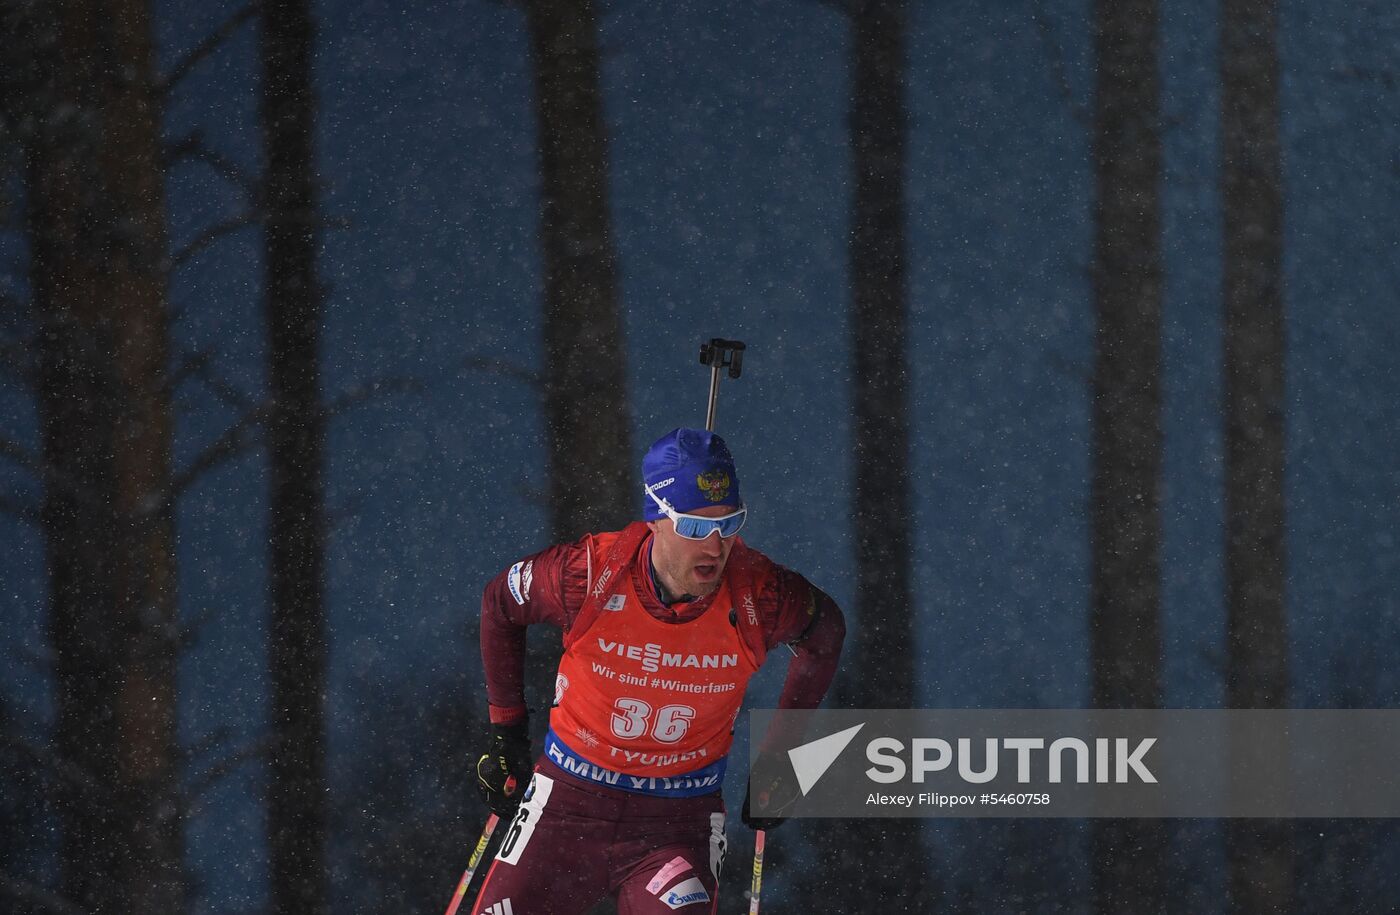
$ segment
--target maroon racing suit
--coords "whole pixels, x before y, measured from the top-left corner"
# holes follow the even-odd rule
[[[689,796],[662,796],[580,777],[567,747],[548,742],[518,813],[503,829],[506,833],[471,912],[476,915],[581,915],[608,894],[617,898],[620,915],[715,912],[720,868],[725,849],[723,800],[718,788]],[[589,537],[575,543],[555,546],[520,561],[488,583],[482,603],[481,642],[491,719],[498,724],[517,720],[525,714],[523,675],[525,627],[539,622],[561,627],[567,635],[582,609],[598,569],[596,556],[590,566]],[[821,702],[834,675],[845,632],[841,611],[833,601],[801,576],[748,549],[747,563],[762,563],[761,587],[756,592],[758,627],[768,648],[788,643],[793,649],[779,703],[780,708],[814,709]],[[709,609],[715,594],[684,603],[663,604],[652,579],[649,535],[629,565],[632,589],[652,619],[679,625],[699,618]]]

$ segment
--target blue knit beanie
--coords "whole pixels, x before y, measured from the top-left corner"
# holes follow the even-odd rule
[[[723,505],[737,508],[742,505],[734,459],[722,438],[706,430],[678,428],[661,437],[648,450],[642,461],[643,480],[657,497],[663,499],[677,512],[689,512],[701,507]],[[644,519],[657,520],[665,516],[653,499],[644,494]]]

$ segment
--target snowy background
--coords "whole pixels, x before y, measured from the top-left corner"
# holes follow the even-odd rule
[[[377,377],[416,377],[424,388],[378,400],[335,420],[330,439],[331,762],[337,815],[337,899],[355,900],[357,815],[367,762],[442,744],[474,758],[480,733],[446,734],[424,708],[483,703],[473,619],[486,578],[547,542],[540,404],[526,384],[467,365],[481,355],[535,367],[542,357],[537,168],[524,16],[510,5],[481,1],[319,3],[319,150],[324,210],[345,225],[325,234],[321,270],[330,287],[323,351],[328,395]],[[909,43],[909,223],[912,464],[920,703],[940,707],[1073,707],[1087,704],[1091,169],[1085,112],[1092,89],[1088,0],[916,3]],[[721,335],[748,343],[744,377],[722,388],[718,426],[735,450],[752,513],[745,539],[852,607],[850,388],[846,235],[851,195],[846,20],[824,4],[802,0],[713,3],[602,2],[602,76],[636,445],[680,424],[702,424],[707,375],[695,361],[699,340]],[[1400,703],[1400,254],[1400,6],[1283,0],[1280,42],[1286,195],[1288,586],[1295,706]],[[1164,118],[1164,639],[1167,706],[1221,705],[1223,650],[1220,235],[1215,3],[1164,3],[1161,50]],[[181,614],[205,620],[179,674],[184,739],[227,726],[236,745],[265,729],[265,481],[256,453],[207,478],[179,507]],[[178,349],[215,348],[223,372],[251,391],[262,386],[259,244],[254,229],[210,249],[176,276]],[[217,784],[188,828],[203,913],[259,912],[267,890],[259,766],[247,765]],[[46,718],[43,546],[34,531],[0,516],[3,690],[31,722]],[[253,170],[258,162],[253,33],[246,30],[182,84],[164,129],[172,136],[202,125],[212,144]],[[182,169],[169,182],[172,235],[178,242],[239,206],[235,192],[205,171]],[[157,3],[158,45],[167,64],[226,17],[235,3]],[[183,395],[177,452],[188,457],[233,418],[206,392]],[[35,436],[33,407],[17,387],[0,387],[0,419],[17,439]],[[931,827],[931,848],[995,846],[998,825]],[[980,910],[1024,907],[944,856],[947,878],[985,894]],[[750,696],[771,705],[783,671],[768,669]],[[445,873],[422,897],[444,903],[458,874]],[[726,787],[731,809],[743,800],[742,766]],[[1375,857],[1353,864],[1384,883]],[[0,485],[23,485],[0,464]]]

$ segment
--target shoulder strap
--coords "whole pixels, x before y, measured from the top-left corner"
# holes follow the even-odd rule
[[[634,558],[648,531],[644,522],[634,522],[611,539],[610,546],[599,542],[602,538],[595,536],[587,537],[588,565],[588,589],[582,606],[572,625],[564,636],[563,644],[566,649],[580,638],[599,616],[609,595],[608,585],[624,574]]]

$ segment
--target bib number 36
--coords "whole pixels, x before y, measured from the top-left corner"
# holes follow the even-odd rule
[[[695,708],[683,705],[665,705],[656,710],[654,716],[651,705],[643,700],[632,698],[618,698],[615,703],[611,719],[611,727],[614,735],[624,740],[634,740],[650,732],[654,739],[663,743],[674,743],[682,738],[695,714]]]

